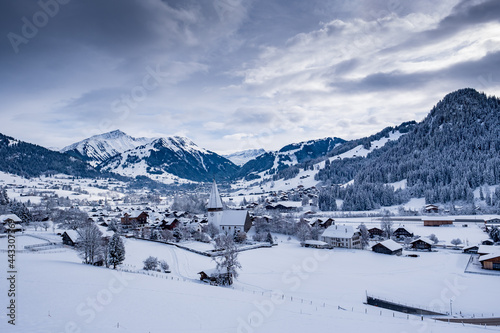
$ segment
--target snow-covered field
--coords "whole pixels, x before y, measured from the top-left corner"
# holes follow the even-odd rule
[[[141,268],[143,259],[150,255],[167,260],[173,273],[154,276],[113,271],[109,269],[84,265],[72,249],[63,249],[33,253],[18,253],[17,258],[17,313],[16,326],[8,325],[6,317],[0,322],[0,332],[251,332],[298,332],[322,330],[345,332],[451,332],[500,331],[500,327],[484,328],[443,323],[397,313],[364,305],[365,293],[437,310],[448,311],[451,298],[454,313],[500,315],[500,303],[497,286],[499,277],[464,273],[469,256],[450,250],[421,254],[418,258],[396,257],[357,250],[318,250],[301,248],[298,243],[279,236],[278,246],[242,252],[239,256],[243,268],[233,289],[206,285],[197,282],[197,272],[214,266],[213,260],[171,246],[145,241],[127,239],[125,243],[127,252],[124,268],[132,270]],[[0,287],[1,298],[7,307],[7,283],[1,282]],[[18,244],[29,242],[28,236],[18,236]],[[6,238],[0,238],[0,249],[6,249]],[[7,254],[0,251],[5,267],[7,263]],[[0,279],[6,281],[6,267],[1,272]]]

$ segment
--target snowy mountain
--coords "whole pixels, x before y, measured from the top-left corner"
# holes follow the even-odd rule
[[[333,137],[290,144],[277,151],[267,152],[249,161],[243,165],[238,173],[239,178],[253,179],[260,178],[257,174],[264,172],[271,174],[297,164],[306,162],[324,156],[337,146],[341,145],[346,141],[339,138]]]
[[[94,178],[92,177],[103,176],[91,166],[69,155],[53,151],[37,145],[20,141],[10,137],[0,134],[0,171],[17,175],[29,178],[38,176],[62,173],[75,176]]]
[[[99,165],[99,170],[114,172],[126,176],[146,176],[152,179],[160,181],[164,183],[171,183],[185,180],[194,181],[209,181],[214,178],[221,179],[228,179],[238,170],[238,166],[227,159],[215,153],[199,147],[189,139],[184,137],[175,136],[173,137],[155,139],[150,142],[126,151],[111,158]]]
[[[152,141],[154,139],[146,138],[135,138],[130,136],[119,130],[97,135],[91,137],[63,148],[61,151],[81,159],[95,167],[110,158],[125,151],[129,150]]]
[[[221,155],[224,157],[228,159],[238,166],[241,166],[248,162],[248,161],[253,159],[267,152],[263,149],[249,149],[247,150],[241,151],[226,155]]]

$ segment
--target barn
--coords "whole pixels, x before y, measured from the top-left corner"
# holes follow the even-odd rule
[[[437,227],[441,226],[446,225],[446,226],[453,225],[454,220],[450,219],[446,219],[441,217],[437,218],[425,218],[423,222],[424,222],[424,226],[430,226]]]
[[[472,254],[477,254],[479,249],[479,245],[471,245],[473,246],[468,246],[464,248],[463,249],[463,253]]]
[[[500,270],[500,252],[496,253],[495,253],[484,255],[479,258],[479,262],[481,263],[483,269],[494,270]]]
[[[433,247],[433,243],[431,240],[424,238],[420,238],[411,242],[412,248],[416,250],[426,250],[431,251],[432,245]]]
[[[200,275],[200,279],[201,281],[209,283],[213,285],[232,285],[233,281],[233,277],[231,273],[225,272],[221,272],[220,270],[214,269],[209,269],[196,273]]]
[[[390,239],[378,243],[372,247],[372,251],[379,253],[391,255],[402,255],[402,246],[396,242]]]

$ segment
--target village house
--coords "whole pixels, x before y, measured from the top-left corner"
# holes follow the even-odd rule
[[[138,212],[127,213],[126,212],[122,218],[121,216],[121,224],[126,226],[131,225],[137,224],[138,225],[143,225],[147,224],[148,218],[148,213],[147,213],[143,211],[136,211]]]
[[[401,255],[403,249],[401,245],[394,241],[390,239],[378,243],[372,247],[372,251],[379,253],[391,255]]]
[[[415,235],[406,228],[407,227],[399,227],[393,232],[393,236],[397,238],[401,238],[412,237]]]
[[[463,248],[463,253],[470,254],[476,254],[478,253],[479,245],[471,245],[473,246],[468,246]]]
[[[493,253],[484,255],[479,258],[479,262],[481,263],[483,269],[494,270],[500,270],[500,252],[496,252],[498,253]]]
[[[79,235],[77,231],[75,230],[67,230],[63,232],[61,236],[62,238],[62,243],[65,245],[71,246],[75,246],[77,245],[77,241],[79,237]]]
[[[434,245],[432,241],[426,238],[422,238],[422,237],[418,239],[413,241],[410,243],[413,249],[418,250],[426,250],[431,251],[431,250],[433,246]]]
[[[369,235],[370,233],[370,238],[381,237],[382,237],[384,232],[380,228],[374,227],[369,229],[368,228]]]
[[[325,242],[331,247],[336,247],[354,249],[361,249],[360,233],[351,226],[346,226],[332,225],[325,230],[320,237],[321,241]]]
[[[24,229],[22,225],[21,224],[22,221],[17,215],[13,214],[2,214],[4,215],[0,215],[0,224],[2,224],[4,229],[9,231],[12,232],[18,232],[23,230]]]

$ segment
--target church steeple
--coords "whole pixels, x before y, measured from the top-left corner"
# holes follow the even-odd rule
[[[223,204],[215,180],[214,181],[212,187],[210,196],[207,208],[208,212],[208,222],[211,223],[220,228],[220,224],[224,213],[223,210]]]
[[[207,207],[209,212],[214,211],[222,211],[223,209],[222,199],[221,198],[215,181],[214,179],[212,186],[211,192],[208,205]]]

